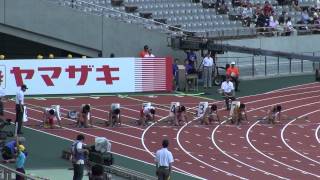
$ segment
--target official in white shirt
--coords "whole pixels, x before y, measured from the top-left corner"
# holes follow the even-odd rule
[[[16,97],[15,104],[16,102],[16,125],[18,125],[17,133],[19,134],[23,134],[21,130],[23,122],[24,105],[24,94],[26,90],[27,89],[28,89],[26,85],[23,84],[21,87],[21,89],[17,92]]]
[[[223,90],[224,98],[225,96],[225,101],[227,109],[228,110],[230,110],[229,103],[230,98],[232,100],[236,99],[234,97],[234,88],[233,84],[230,80],[231,78],[227,76],[225,81],[222,83],[221,88]]]
[[[155,158],[156,166],[156,175],[158,176],[158,180],[167,180],[169,179],[172,168],[172,164],[174,161],[172,154],[167,148],[168,148],[169,142],[166,138],[164,141],[163,139],[162,146],[163,148],[157,151],[156,154]]]
[[[212,86],[212,73],[214,65],[214,61],[212,57],[211,58],[211,53],[209,52],[203,60],[202,64],[203,66],[203,70],[204,84],[204,88],[208,88],[207,87],[211,88]]]

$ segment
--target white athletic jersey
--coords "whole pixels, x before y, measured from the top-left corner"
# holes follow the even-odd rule
[[[145,116],[146,115],[150,114],[150,110],[152,109],[156,109],[152,106],[147,106],[143,108],[143,112]]]

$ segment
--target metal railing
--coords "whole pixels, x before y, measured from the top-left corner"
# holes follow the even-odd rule
[[[37,177],[25,174],[24,174],[13,169],[3,165],[4,164],[0,164],[0,179],[3,180],[11,180],[15,179],[16,174],[17,175],[21,175],[20,176],[24,177],[25,180],[50,180],[47,178]]]
[[[314,73],[315,69],[319,67],[319,63],[312,62],[312,61],[296,59],[287,59],[278,57],[262,56],[245,56],[241,57],[217,57],[216,60],[217,65],[223,67],[227,64],[229,64],[234,61],[239,69],[240,70],[241,78],[245,79],[252,78],[260,78],[274,76],[283,76],[290,75],[307,74]],[[315,55],[315,53],[312,54]]]

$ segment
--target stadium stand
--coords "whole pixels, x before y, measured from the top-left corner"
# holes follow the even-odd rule
[[[177,31],[194,34],[201,37],[242,37],[255,36],[259,34],[265,34],[271,31],[271,35],[290,35],[292,30],[289,26],[286,20],[291,19],[292,26],[296,29],[302,32],[313,32],[317,30],[319,17],[318,17],[316,1],[302,1],[297,5],[290,2],[279,2],[275,0],[269,2],[261,0],[245,1],[234,4],[233,1],[204,1],[200,2],[187,0],[177,0],[173,1],[163,0],[158,1],[152,0],[118,0],[120,1],[111,0],[49,0],[58,2],[63,5],[78,9],[87,13],[102,14],[111,18],[122,19],[130,23],[141,23],[150,29],[161,29],[172,33]],[[278,18],[285,11],[284,18],[285,22],[278,22]],[[264,15],[260,17],[262,10]],[[262,24],[258,24],[262,20]],[[265,12],[270,10],[270,13]],[[303,21],[304,18],[307,22]]]

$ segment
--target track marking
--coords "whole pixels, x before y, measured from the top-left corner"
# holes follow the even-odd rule
[[[169,117],[170,116],[166,116],[162,118],[154,123],[153,123],[146,128],[143,132],[141,136],[141,142],[146,152],[147,152],[153,157],[155,157],[155,154],[150,151],[145,144],[144,139],[146,138],[144,138],[147,131],[158,122],[162,121]],[[202,180],[206,180],[203,178],[198,176],[187,172],[174,166],[173,167],[173,168],[186,174],[187,175],[191,176],[195,178],[201,179]]]
[[[127,134],[113,130],[105,128],[98,126],[93,125],[94,128],[95,126],[95,128],[103,130],[112,132],[118,134],[119,134],[130,137],[136,139],[140,140],[140,137],[135,136]],[[70,118],[60,117],[63,119],[73,122],[77,122],[76,120],[68,119]],[[43,113],[43,111],[38,110],[30,108],[29,106],[28,109],[41,113]],[[66,115],[66,113],[61,113],[62,115]],[[60,109],[62,109],[61,107]],[[41,122],[43,122],[42,120]]]
[[[268,156],[255,147],[251,142],[249,136],[249,134],[251,130],[259,121],[256,122],[250,126],[246,133],[246,139],[247,141],[254,150],[265,157],[271,160],[280,164],[288,167],[289,168],[294,169],[301,172],[305,174],[307,174],[320,178],[320,176],[306,171],[300,169],[287,164],[270,157],[271,156]],[[293,107],[295,108],[290,108],[283,111],[288,111],[294,109],[306,106],[310,106],[311,105],[320,103],[320,102],[313,102],[315,103],[310,103],[299,106]],[[307,99],[309,98],[304,98]]]
[[[320,124],[319,124],[315,132],[315,136],[319,144],[320,144],[320,140],[319,135]]]
[[[243,162],[235,158],[224,151],[216,144],[214,137],[215,132],[220,126],[219,124],[213,131],[211,137],[211,139],[213,143],[221,153],[222,153],[228,157],[244,165],[252,168],[256,168],[256,167],[253,166],[249,164]],[[258,169],[256,170],[260,171],[264,173],[269,173],[269,174],[277,177],[283,179],[287,179],[287,178],[271,173],[268,172],[257,168]],[[296,99],[282,102],[283,103],[293,102],[295,101],[302,100],[310,98],[318,97],[320,96],[312,96],[312,97]],[[252,109],[246,112],[248,112],[255,111],[266,107],[273,106],[271,105],[267,105],[254,109]],[[249,147],[243,146],[243,149],[247,149]],[[221,125],[227,122],[225,121],[221,123]],[[282,96],[275,96],[278,97],[284,97]],[[292,95],[290,96],[294,95],[296,94],[290,94]],[[217,141],[221,142],[221,140],[219,140]],[[265,99],[269,99],[271,98],[267,98]],[[259,121],[255,122],[258,123]],[[250,131],[249,129],[247,132]],[[297,94],[301,94],[299,93],[298,93]],[[274,96],[273,99],[275,98]],[[282,148],[281,146],[280,148]]]
[[[313,82],[311,83],[303,84],[291,86],[287,87],[274,90],[267,93],[267,94],[272,93],[276,93],[289,91],[294,90],[307,89],[316,87],[320,87],[318,86],[307,87],[301,88],[296,88],[302,86],[306,86],[314,84],[318,84],[318,82]]]
[[[37,132],[45,134],[59,138],[65,140],[72,142],[74,142],[74,139],[70,139],[65,137],[54,134],[48,132],[33,128],[26,126],[23,127],[25,128],[36,131]],[[153,163],[149,163],[149,162],[138,159],[131,157],[111,151],[112,153],[126,158],[140,162],[153,166],[155,166],[155,164]],[[179,171],[173,170],[174,172],[186,175],[188,175],[184,173]],[[15,114],[15,113],[8,111],[5,110],[5,112],[7,112],[11,114]],[[179,161],[178,159],[175,160]]]
[[[88,133],[76,130],[69,128],[63,127],[60,129],[71,131],[82,134],[96,138],[94,137],[99,137]],[[147,151],[144,149],[143,149],[136,147],[124,144],[116,141],[110,140],[108,140],[116,144],[123,145],[121,146],[129,147],[133,149],[138,150],[145,152]],[[37,118],[28,117],[28,118],[41,123],[44,121],[40,120],[36,119]],[[41,112],[43,111],[40,111],[33,109],[29,107],[28,109],[31,110]],[[14,113],[9,111],[5,111],[11,114],[16,114]]]
[[[184,152],[185,153],[190,156],[190,157],[203,164],[209,167],[211,167],[211,168],[224,173],[227,175],[233,176],[240,179],[247,179],[247,178],[240,176],[237,175],[224,170],[207,163],[199,159],[194,156],[189,152],[185,149],[184,148],[181,144],[179,139],[181,131],[189,124],[194,121],[198,120],[198,118],[196,118],[191,121],[190,121],[182,126],[179,130],[176,137],[177,138],[177,142],[179,146]]]
[[[43,101],[48,100],[46,99],[41,97],[37,97],[32,99]]]
[[[288,123],[282,128],[281,133],[281,137],[282,141],[289,149],[302,157],[318,164],[320,164],[320,162],[306,156],[302,154],[294,149],[287,143],[285,138],[284,137],[284,132],[289,125],[298,119],[301,118],[305,117],[309,115],[320,111],[320,110],[315,110],[317,111],[313,111],[298,117],[294,119]]]

